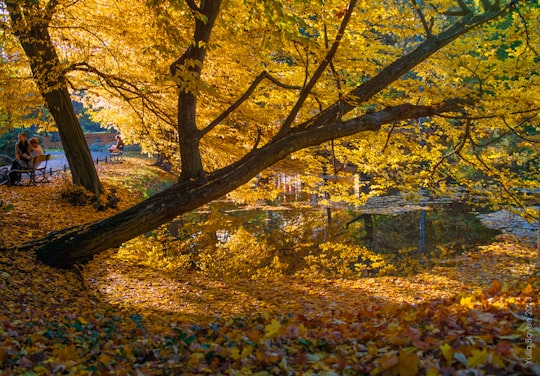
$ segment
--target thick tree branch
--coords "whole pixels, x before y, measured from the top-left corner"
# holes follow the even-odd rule
[[[292,127],[293,118],[298,114],[300,107],[295,107],[289,116],[294,115],[291,119],[285,121],[284,126],[272,140],[248,153],[235,163],[209,174],[203,179],[194,179],[198,175],[188,175],[185,179],[142,202],[109,218],[73,229],[67,232],[50,234],[37,250],[37,257],[45,263],[59,267],[69,267],[77,263],[88,261],[93,255],[107,249],[117,247],[136,235],[143,234],[183,214],[221,197],[236,188],[246,183],[261,171],[299,150],[338,138],[351,136],[363,132],[376,131],[386,124],[403,124],[410,120],[422,117],[445,116],[463,111],[462,107],[471,105],[470,101],[463,99],[452,99],[432,106],[405,104],[388,107],[347,119],[340,116],[344,111],[349,112],[357,106],[366,102],[396,81],[404,74],[462,35],[474,28],[509,12],[508,6],[505,10],[486,12],[480,15],[469,14],[441,33],[420,43],[415,50],[403,56],[382,70],[370,80],[351,91],[346,97],[341,99],[315,117],[306,121],[298,126]],[[198,139],[185,141],[180,147],[193,145],[193,151],[198,152]],[[302,105],[306,95],[311,91],[311,80],[302,91],[303,99],[299,99],[298,104]],[[329,51],[325,62],[318,67],[324,70],[335,55]],[[206,32],[209,37],[210,29],[204,29],[201,21],[196,40]],[[189,111],[194,107],[180,106],[185,98],[180,96],[178,109]],[[204,62],[204,50],[200,50],[199,61]],[[188,131],[195,129],[195,122],[191,121]],[[204,1],[200,4],[214,4],[212,0]],[[33,249],[28,245],[23,245],[22,249]],[[323,73],[317,71],[313,77]],[[193,172],[198,173],[198,169],[194,167]]]
[[[185,0],[188,6],[194,11],[199,12],[200,10],[200,9],[195,2],[196,1],[190,0]]]
[[[404,74],[456,39],[482,24],[495,19],[509,12],[513,9],[510,5],[505,8],[500,10],[487,12],[476,16],[472,14],[467,15],[447,29],[439,34],[427,39],[418,45],[418,47],[409,53],[401,57],[383,69],[376,75],[368,81],[357,87],[350,92],[341,100],[337,102],[315,117],[308,120],[297,127],[304,128],[315,126],[320,123],[326,123],[331,122],[338,118],[340,114],[349,112],[353,109],[365,102],[400,78]]]
[[[133,229],[142,234],[202,205],[215,199],[246,183],[264,169],[284,158],[293,152],[337,138],[349,136],[361,132],[378,130],[382,125],[415,118],[435,116],[442,113],[459,111],[463,103],[459,100],[450,100],[435,106],[420,106],[407,104],[385,108],[378,112],[366,114],[344,122],[321,124],[318,128],[300,129],[293,129],[285,136],[254,150],[236,163],[208,175],[207,180],[187,181],[179,182],[156,195],[116,215],[100,221],[53,233],[35,242],[21,245],[18,249],[23,250],[37,249],[37,258],[47,264],[62,268],[66,268],[78,263],[84,263],[91,259],[93,255],[103,250],[116,247],[133,237]]]
[[[457,0],[459,6],[464,13],[465,11],[465,14],[471,14],[472,12],[472,11],[466,4],[464,0]]]

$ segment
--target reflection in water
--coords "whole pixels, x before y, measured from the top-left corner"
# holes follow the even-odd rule
[[[426,233],[425,228],[426,214],[426,210],[422,209],[420,212],[420,242],[419,251],[422,253],[426,252],[425,251],[425,239]]]
[[[335,264],[345,264],[345,268],[362,275],[372,275],[384,270],[388,273],[411,272],[411,260],[415,266],[429,266],[434,259],[448,257],[490,242],[497,233],[482,226],[480,220],[463,205],[425,206],[397,214],[381,214],[376,210],[365,211],[333,208],[330,222],[328,212],[329,208],[288,205],[256,207],[241,206],[224,201],[212,203],[203,211],[185,216],[168,226],[169,234],[184,243],[178,247],[183,258],[189,252],[191,259],[191,264],[200,269],[208,270],[223,262],[223,268],[232,268],[245,264],[253,273],[259,268],[271,268],[271,263],[277,263],[282,273],[293,274],[317,264],[317,270],[333,270]]]
[[[368,221],[364,220],[364,225],[351,226],[352,231],[357,230],[361,235],[365,230],[366,236],[355,237],[361,242],[374,251],[382,253],[403,252],[414,252],[438,257],[451,248],[458,252],[473,248],[491,241],[498,232],[485,228],[477,217],[464,208],[454,208],[446,206],[436,208],[416,210],[394,215],[370,214],[363,214],[364,217],[371,217]]]

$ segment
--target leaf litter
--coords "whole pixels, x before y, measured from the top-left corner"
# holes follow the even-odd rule
[[[221,375],[536,375],[540,374],[539,277],[535,268],[536,250],[510,237],[500,237],[497,242],[464,254],[408,277],[379,277],[352,279],[328,279],[317,277],[280,277],[251,280],[217,279],[203,273],[155,270],[111,250],[98,256],[85,269],[59,270],[40,264],[32,253],[11,249],[0,254],[0,375],[40,375],[59,374],[82,375]],[[13,204],[14,210],[0,216],[2,247],[15,246],[23,239],[37,239],[55,230],[111,215],[111,211],[97,212],[90,207],[74,207],[61,200],[59,190],[66,178],[55,177],[54,183],[31,187],[0,187],[2,205]],[[105,181],[117,189],[120,210],[143,198],[145,193],[126,184],[134,174],[117,165],[99,167]]]

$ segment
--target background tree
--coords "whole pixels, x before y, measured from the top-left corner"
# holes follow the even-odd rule
[[[16,128],[27,128],[31,126],[36,126],[42,129],[47,129],[51,126],[51,122],[47,115],[43,105],[43,101],[32,78],[31,73],[22,51],[20,45],[14,37],[4,29],[0,27],[0,88],[0,134],[11,131]],[[4,148],[0,146],[0,153],[4,153]],[[9,145],[10,151],[13,147],[13,143]],[[16,136],[12,140],[16,140]]]
[[[73,183],[82,186],[91,192],[99,195],[103,190],[76,114],[73,108],[64,71],[49,32],[57,7],[61,6],[60,1],[52,0],[43,5],[38,1],[5,1],[6,8],[9,13],[12,31],[17,37],[26,55],[39,91],[46,103],[49,111],[57,125],[64,150],[70,167]]]
[[[136,206],[103,221],[54,234],[28,246],[38,246],[38,258],[49,264],[64,267],[86,260],[98,252],[118,245],[225,194],[247,182],[261,171],[300,150],[333,141],[335,157],[347,158],[366,173],[375,174],[381,189],[388,189],[388,181],[397,180],[404,188],[436,187],[444,191],[448,177],[456,177],[471,167],[482,168],[487,182],[496,183],[511,197],[508,178],[500,170],[505,166],[493,162],[492,153],[508,150],[504,147],[490,148],[506,131],[521,138],[533,151],[537,146],[525,137],[527,127],[536,129],[534,118],[539,108],[534,91],[537,86],[538,36],[528,31],[538,26],[538,6],[526,3],[439,3],[425,8],[413,3],[381,3],[359,6],[356,2],[328,1],[321,7],[302,2],[237,2],[232,0],[223,3],[220,12],[206,1],[178,3],[155,1],[151,6],[159,17],[144,24],[163,28],[162,35],[174,35],[172,25],[182,25],[195,36],[172,46],[161,44],[159,49],[166,56],[183,44],[186,52],[174,59],[169,79],[177,88],[178,107],[189,111],[177,111],[179,146],[198,150],[196,154],[179,158],[189,164],[178,183]],[[78,68],[117,85],[111,85],[120,97],[137,85],[104,74],[88,64],[80,64]],[[146,90],[153,95],[133,95],[142,106],[134,111],[141,114],[146,105],[163,93],[160,109],[170,108],[168,92]],[[311,170],[316,162],[322,167],[326,154],[312,150],[302,155]],[[517,186],[530,185],[520,176],[510,175]],[[503,60],[498,54],[502,49],[508,53]],[[504,28],[506,38],[497,37]],[[234,30],[236,39],[226,38]]]

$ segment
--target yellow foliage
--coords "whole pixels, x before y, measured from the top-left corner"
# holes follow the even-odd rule
[[[375,253],[362,246],[328,242],[319,245],[318,253],[310,255],[304,257],[307,267],[306,271],[301,273],[307,273],[324,276],[333,277],[345,277],[368,275],[373,273],[377,274],[380,271],[384,271],[387,265],[383,256]]]

